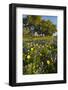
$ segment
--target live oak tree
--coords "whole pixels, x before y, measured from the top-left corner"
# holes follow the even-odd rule
[[[42,20],[42,17],[40,16],[36,16],[32,15],[30,16],[26,16],[23,20],[24,26],[27,30],[29,28],[30,33],[33,32],[37,32],[39,34],[52,35],[53,35],[53,33],[57,32],[56,25],[55,25],[49,20],[45,21],[47,20]]]
[[[42,21],[42,33],[44,33],[46,35],[51,35],[57,31],[56,26],[57,25],[55,25],[49,20],[45,21]]]

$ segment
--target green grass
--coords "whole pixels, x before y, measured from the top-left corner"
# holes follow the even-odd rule
[[[34,40],[32,41],[40,40],[44,40],[49,41],[53,39],[55,37],[51,36],[42,36],[44,37],[40,36],[30,36],[32,37],[28,36],[24,36],[26,37],[23,37],[24,41],[30,41]]]

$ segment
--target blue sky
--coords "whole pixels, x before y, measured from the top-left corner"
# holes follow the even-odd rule
[[[42,19],[45,20],[49,20],[54,24],[57,26],[57,16],[42,16]]]
[[[57,26],[57,16],[48,16],[44,15],[46,16],[42,16],[42,19],[46,21],[46,20],[50,20],[51,22]],[[23,15],[24,19],[27,15]]]

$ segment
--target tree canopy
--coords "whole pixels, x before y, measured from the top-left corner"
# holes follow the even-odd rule
[[[36,32],[39,34],[49,35],[53,35],[53,33],[57,32],[56,25],[55,25],[49,20],[42,20],[42,17],[40,16],[28,15],[30,16],[27,16],[24,18],[23,19],[24,28],[27,28],[28,27],[31,32]],[[33,30],[34,31],[32,31],[32,30]]]

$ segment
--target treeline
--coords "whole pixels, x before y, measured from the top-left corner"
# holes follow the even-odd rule
[[[56,31],[57,33],[57,30],[56,25],[55,25],[49,20],[44,20],[43,21],[42,16],[40,16],[28,15],[27,17],[27,15],[23,17],[23,23],[24,33],[27,32],[27,34],[33,33],[32,34],[36,32],[39,34],[49,35],[53,35]]]

